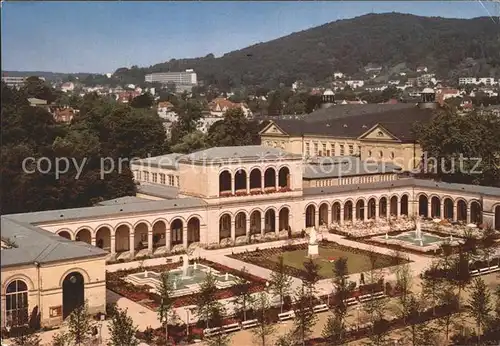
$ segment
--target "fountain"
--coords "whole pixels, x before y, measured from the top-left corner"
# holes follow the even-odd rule
[[[421,222],[420,217],[416,217],[415,224],[416,227],[415,232],[415,240],[419,241],[420,243],[421,245],[422,243],[422,239],[423,241],[421,227]]]
[[[385,234],[385,239],[388,240],[389,238],[387,231]]]
[[[144,277],[147,278],[148,276],[148,272],[146,269],[144,272]]]
[[[319,255],[319,246],[317,240],[316,231],[314,227],[312,227],[309,234],[308,254],[308,257],[315,257]]]
[[[189,260],[187,255],[183,255],[182,258],[183,262],[182,269],[182,277],[184,278],[188,278],[188,272],[189,264]]]
[[[229,273],[226,272],[225,276],[225,280],[228,281],[229,279]]]

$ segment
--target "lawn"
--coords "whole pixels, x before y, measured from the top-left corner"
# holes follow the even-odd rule
[[[308,260],[307,255],[307,244],[288,246],[281,248],[276,248],[259,250],[252,252],[242,253],[230,256],[237,259],[267,268],[272,270],[278,261],[280,255],[283,256],[284,260],[290,275],[297,277],[302,277],[304,268],[303,263]],[[347,258],[348,270],[350,274],[369,271],[371,268],[370,255],[369,251],[349,247],[330,242],[321,242],[319,248],[319,256],[313,260],[320,266],[319,275],[324,279],[333,277],[333,264],[329,259],[337,259],[341,257]],[[375,265],[376,269],[392,266],[403,260],[390,256],[376,253],[375,258],[376,258]]]

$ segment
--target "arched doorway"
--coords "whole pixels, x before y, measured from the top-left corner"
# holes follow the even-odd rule
[[[195,243],[200,242],[200,221],[197,217],[193,217],[188,221],[187,227],[188,243],[188,247],[191,243]]]
[[[453,220],[454,218],[453,208],[454,204],[452,200],[449,198],[445,198],[443,204],[444,202],[444,218],[449,220]]]
[[[284,187],[290,188],[290,170],[287,168],[289,167],[283,167],[279,170],[278,177],[278,186],[281,188],[286,188]]]
[[[256,210],[252,212],[250,216],[250,233],[253,234],[261,234],[261,215],[260,211]]]
[[[359,220],[364,220],[365,210],[365,204],[364,200],[358,200],[356,204],[356,219]]]
[[[315,206],[313,205],[309,205],[306,209],[305,226],[306,228],[311,227],[315,227]]]
[[[352,201],[347,201],[344,206],[344,220],[347,221],[352,221],[353,219],[353,205]]]
[[[6,326],[13,327],[21,326],[27,324],[29,319],[29,315],[28,294],[28,288],[26,284],[23,280],[15,280],[8,284],[5,293],[5,297],[6,301],[4,306],[5,310]]]
[[[134,249],[137,250],[148,248],[148,225],[144,222],[140,222],[139,224],[135,225],[134,230]]]
[[[153,226],[153,249],[166,245],[166,237],[165,239],[166,233],[166,224],[165,222],[160,220],[160,221],[155,222]]]
[[[440,212],[441,206],[440,200],[438,197],[434,196],[431,199],[431,217],[436,218],[442,217],[441,216],[441,210]]]
[[[376,202],[374,198],[371,198],[368,202],[368,219],[374,219],[376,214]]]
[[[229,214],[225,214],[220,217],[219,224],[219,232],[220,240],[231,237],[231,217]]]
[[[341,210],[341,205],[339,202],[335,202],[332,206],[332,223],[338,223],[340,222]]]
[[[260,170],[256,168],[252,170],[250,174],[250,190],[253,191],[261,191],[262,189],[262,174]]]
[[[244,212],[241,212],[237,214],[235,218],[235,236],[238,237],[242,236],[246,236],[246,216]]]
[[[71,236],[69,232],[67,231],[59,231],[57,234],[60,236],[69,240],[71,240]]]
[[[276,188],[276,171],[273,169],[275,168],[269,168],[265,171],[264,178],[264,187],[265,189]]]
[[[171,222],[170,228],[171,230],[171,246],[180,245],[178,244],[183,244],[183,224],[182,220],[178,219],[176,219]]]
[[[385,197],[381,197],[379,201],[379,217],[382,218],[386,218],[387,216],[387,198]]]
[[[463,200],[458,200],[457,205],[457,220],[459,221],[466,222],[467,220],[467,206],[465,201]]]
[[[471,201],[470,207],[471,219],[470,217],[471,223],[480,224],[482,223],[482,208],[479,202],[475,201],[473,201],[472,203]]]
[[[279,215],[279,231],[285,230],[288,231],[289,229],[289,209],[286,207],[284,207],[280,210]]]
[[[82,229],[77,232],[76,237],[75,236],[76,241],[81,241],[87,243],[87,244],[91,244],[91,240],[92,236],[91,235],[91,231],[88,229]]]
[[[111,231],[108,227],[104,226],[99,228],[98,229],[96,233],[96,246],[102,249],[109,251],[111,251]]]
[[[231,173],[228,171],[224,171],[219,174],[219,194],[225,194],[229,193],[229,195],[232,191],[231,182]]]
[[[241,169],[235,173],[235,192],[246,192],[247,186],[246,188],[247,180],[247,174],[245,170]]]
[[[324,203],[320,205],[319,210],[319,218],[320,218],[319,222],[319,226],[326,225],[328,225],[328,204]]]
[[[63,302],[63,320],[67,317],[77,308],[85,304],[84,291],[84,279],[82,274],[76,271],[70,273],[64,278],[62,286]]]
[[[401,215],[405,215],[408,216],[408,195],[403,195],[401,198],[400,202],[401,206],[400,205],[401,211]]]
[[[265,216],[265,223],[264,232],[275,232],[276,227],[275,222],[275,211],[272,209],[270,209],[266,211]]]
[[[428,217],[428,200],[427,196],[423,195],[420,195],[419,198],[419,215],[424,217]]]
[[[398,197],[396,196],[392,196],[390,200],[390,215],[393,216],[398,216],[397,208],[398,202]]]
[[[121,225],[116,229],[115,236],[115,242],[116,252],[120,252],[129,251],[130,243],[129,237],[130,231],[129,226],[125,225]]]
[[[500,230],[500,206],[496,206],[494,211],[495,215],[495,227],[494,225],[495,230]]]

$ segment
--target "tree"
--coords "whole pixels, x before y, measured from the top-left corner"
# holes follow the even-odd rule
[[[154,100],[152,95],[148,93],[144,93],[132,99],[130,106],[133,108],[144,108],[148,109],[152,107],[153,105]]]
[[[306,341],[312,333],[312,329],[316,322],[317,318],[312,309],[310,303],[312,298],[309,293],[304,284],[299,288],[297,289],[295,301],[295,308],[294,310],[295,314],[293,330],[292,334],[294,339],[296,340],[296,343],[305,346]]]
[[[422,291],[423,295],[432,307],[433,315],[435,315],[435,308],[439,301],[439,293],[443,290],[444,280],[441,276],[441,271],[437,263],[433,263],[429,269],[424,271],[421,275],[422,281]]]
[[[132,318],[127,315],[127,310],[117,309],[116,313],[112,317],[109,325],[110,337],[110,341],[108,342],[108,346],[135,346],[139,345],[139,340],[135,336],[138,328],[134,324]]]
[[[215,328],[223,328],[223,323],[224,315],[225,311],[220,303],[216,302],[218,303],[211,306],[209,312],[209,316],[210,324]],[[207,338],[208,344],[210,346],[226,346],[230,345],[230,335],[226,333],[218,333],[218,334],[211,336]]]
[[[216,297],[217,288],[216,285],[216,279],[214,275],[209,272],[200,286],[200,290],[197,295],[196,302],[197,307],[196,309],[197,315],[205,319],[207,328],[209,328],[210,317],[217,307],[219,303]]]
[[[258,144],[260,140],[258,134],[259,130],[258,123],[254,120],[247,119],[241,108],[235,108],[227,111],[224,116],[224,119],[216,122],[209,128],[207,138],[209,145],[214,147],[221,146],[234,146],[253,145]]]
[[[459,254],[452,259],[451,266],[448,273],[447,277],[458,289],[458,303],[460,309],[461,301],[461,293],[467,286],[471,280],[471,275],[469,269],[469,261],[468,254],[459,247]]]
[[[429,159],[425,165],[426,169],[432,168],[432,174],[443,181],[470,184],[477,184],[491,186],[500,186],[500,158],[496,155],[500,150],[500,144],[497,139],[500,135],[500,118],[491,114],[482,114],[476,111],[472,112],[466,117],[461,116],[447,106],[438,113],[436,117],[429,123],[415,125],[415,133],[418,141]],[[482,158],[479,162],[475,158]],[[430,161],[436,159],[437,163]],[[478,167],[474,166],[478,163]]]
[[[384,319],[380,318],[382,319],[378,319],[373,322],[372,333],[369,334],[369,338],[370,340],[367,344],[367,345],[374,346],[383,346],[387,345],[388,338],[387,337],[389,330],[390,327],[389,322]]]
[[[410,294],[407,299],[407,302],[405,310],[405,320],[409,323],[410,341],[412,346],[425,345],[430,345],[430,340],[434,339],[435,331],[430,326],[429,322],[420,322],[420,316],[423,311],[423,306],[422,301],[417,298],[414,294]]]
[[[158,287],[158,293],[160,297],[160,304],[158,309],[158,313],[160,322],[164,325],[165,329],[166,340],[168,340],[168,324],[174,313],[173,308],[174,301],[172,297],[173,289],[172,283],[170,281],[169,274],[166,270],[160,274],[160,284]]]
[[[31,329],[27,328],[23,328],[23,329],[20,334],[13,339],[14,345],[19,346],[40,346],[41,344],[41,340],[38,334],[34,333]]]
[[[51,344],[53,346],[70,346],[71,342],[71,337],[68,333],[60,332],[61,333],[57,333],[53,336]]]
[[[271,306],[269,300],[267,292],[260,292],[254,302],[253,309],[256,313],[256,318],[258,321],[258,326],[251,330],[251,331],[254,336],[255,342],[263,346],[269,345],[269,337],[274,333],[276,329],[272,322],[269,310]]]
[[[250,282],[243,277],[244,275],[237,277],[235,285],[233,285],[231,289],[233,292],[235,297],[234,300],[235,305],[238,306],[238,312],[243,315],[243,321],[246,321],[247,311],[248,307],[253,303],[254,299],[251,292],[251,286]],[[244,267],[240,270],[244,274],[248,273],[247,269]]]
[[[68,331],[74,343],[79,346],[82,346],[87,344],[89,340],[92,326],[91,318],[88,313],[87,302],[74,310],[69,316],[68,327]]]
[[[441,306],[445,306],[447,310],[445,314],[441,315],[437,322],[439,326],[444,327],[445,331],[445,338],[447,344],[449,340],[450,325],[451,326],[454,319],[454,314],[455,310],[458,306],[458,297],[454,290],[454,286],[450,284],[444,284],[439,292],[439,301]]]
[[[312,309],[315,290],[315,286],[321,277],[320,278],[319,271],[319,265],[310,258],[309,260],[303,263],[304,269],[305,269],[304,273],[303,282],[308,291],[308,295],[311,297],[311,302],[310,304]]]
[[[472,286],[470,289],[470,298],[467,306],[469,315],[476,321],[477,330],[478,344],[480,341],[480,336],[484,327],[490,316],[489,316],[492,311],[491,300],[491,295],[489,290],[484,282],[481,278],[477,278],[472,281]]]
[[[181,138],[176,144],[171,147],[172,152],[179,153],[192,153],[192,152],[204,149],[207,147],[206,139],[207,135],[202,132],[197,130],[187,134]]]
[[[409,298],[411,294],[412,280],[412,274],[411,267],[407,263],[398,266],[395,270],[396,272],[396,289],[400,292],[400,296],[398,298],[400,305],[401,311],[401,315],[406,323],[406,316],[409,314],[408,309],[410,308],[409,303],[410,303]]]
[[[280,256],[271,274],[270,279],[270,286],[271,290],[275,295],[279,296],[280,300],[281,314],[283,311],[283,300],[285,296],[289,294],[291,289],[292,279],[286,272],[287,270],[282,256]]]
[[[329,316],[327,321],[323,329],[322,333],[322,337],[326,340],[328,345],[346,345],[345,335],[346,331],[345,323],[341,316],[337,315]]]

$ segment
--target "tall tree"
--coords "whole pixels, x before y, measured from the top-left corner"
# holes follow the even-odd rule
[[[217,287],[216,286],[216,279],[214,275],[208,272],[206,276],[200,286],[200,290],[197,295],[196,303],[197,307],[196,309],[197,315],[205,319],[207,328],[209,328],[210,318],[211,315],[215,310],[218,306],[219,302],[216,298]]]
[[[261,346],[265,346],[270,345],[270,338],[274,333],[276,329],[272,322],[271,316],[269,310],[271,306],[267,292],[260,292],[255,300],[253,305],[253,309],[256,313],[256,318],[258,322],[258,326],[252,329],[251,331],[254,336],[254,341]]]
[[[160,304],[158,309],[158,313],[160,322],[164,325],[165,331],[165,337],[168,341],[168,327],[169,323],[173,317],[174,313],[173,307],[174,301],[172,297],[173,289],[172,283],[170,281],[169,275],[167,271],[163,271],[160,276],[160,284],[158,288],[158,293],[160,297]]]
[[[210,308],[208,316],[211,325],[215,328],[223,328],[223,323],[225,311],[222,304],[218,303],[213,305]],[[225,333],[218,333],[218,334],[211,336],[207,338],[208,344],[210,346],[229,346],[231,338],[229,334]]]
[[[254,299],[251,292],[251,286],[250,282],[243,277],[245,275],[237,277],[235,285],[231,288],[234,294],[234,304],[238,307],[237,310],[243,317],[243,321],[246,321],[248,307],[253,303]],[[242,274],[248,273],[247,269],[244,266],[241,270]]]
[[[303,263],[304,269],[304,273],[303,282],[308,291],[308,295],[312,298],[310,304],[312,309],[314,295],[316,290],[315,288],[316,284],[319,280],[321,278],[319,274],[319,264],[315,262],[311,257],[309,260]]]
[[[300,286],[295,294],[295,308],[294,310],[295,314],[293,330],[292,334],[295,340],[296,344],[304,346],[306,345],[306,341],[312,333],[313,326],[314,326],[317,320],[317,317],[314,313],[310,305],[311,299],[313,298],[309,295],[309,291],[304,285]]]
[[[447,283],[449,284],[444,284],[439,292],[439,302],[441,306],[445,306],[447,310],[445,314],[441,315],[437,322],[439,326],[444,327],[445,335],[445,340],[448,345],[449,339],[450,328],[455,318],[455,310],[458,306],[458,296],[455,292],[454,285]]]
[[[258,144],[260,140],[258,134],[259,130],[258,123],[254,120],[248,119],[244,114],[241,108],[235,108],[227,111],[224,116],[224,119],[216,122],[209,128],[207,140],[211,146],[233,146],[254,145]]]
[[[270,281],[270,286],[271,290],[275,295],[279,296],[280,302],[281,314],[283,311],[283,303],[284,297],[290,293],[291,289],[292,278],[287,274],[287,270],[285,265],[283,256],[280,256],[271,274]]]
[[[109,325],[110,337],[110,341],[108,342],[108,346],[135,346],[139,345],[139,340],[135,336],[138,328],[134,324],[132,318],[127,315],[127,310],[117,309],[116,313],[112,317]]]
[[[92,320],[88,312],[87,302],[74,310],[69,316],[68,327],[68,331],[75,345],[82,346],[87,345],[88,341],[89,342],[92,325]]]
[[[470,288],[470,298],[467,306],[469,315],[474,319],[476,323],[477,329],[478,345],[480,342],[480,337],[483,331],[483,328],[486,324],[490,317],[490,313],[491,313],[493,309],[491,305],[491,296],[490,292],[483,279],[479,278],[475,278],[472,282],[472,286]]]
[[[144,93],[132,99],[130,106],[133,108],[143,108],[148,109],[152,107],[153,105],[154,100],[152,95],[148,93]]]

